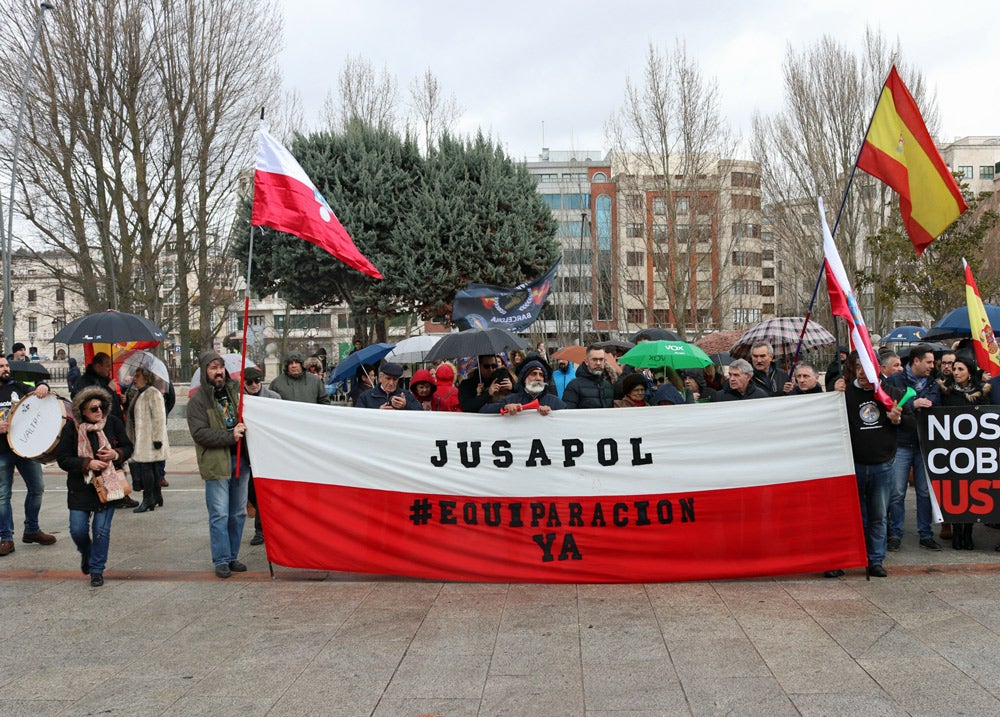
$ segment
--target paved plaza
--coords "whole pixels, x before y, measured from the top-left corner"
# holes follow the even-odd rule
[[[1000,532],[977,525],[974,551],[928,552],[917,547],[911,505],[903,548],[885,562],[890,578],[866,581],[860,569],[834,580],[811,575],[736,581],[633,585],[540,585],[448,583],[279,568],[270,578],[264,547],[249,547],[250,525],[241,555],[250,571],[222,581],[212,573],[203,493],[191,447],[174,448],[163,509],[141,515],[119,510],[114,519],[106,585],[95,590],[78,570],[79,559],[68,533],[64,474],[48,465],[41,526],[60,540],[52,547],[21,544],[23,483],[15,476],[16,552],[0,559],[0,715],[407,715],[469,716],[804,715],[1000,715],[1000,554],[994,551]]]

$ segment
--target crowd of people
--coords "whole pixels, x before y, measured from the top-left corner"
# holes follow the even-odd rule
[[[911,479],[916,493],[916,528],[918,545],[925,550],[942,550],[932,531],[930,497],[916,431],[917,412],[933,406],[957,406],[971,410],[1000,400],[999,379],[980,371],[968,342],[936,358],[932,346],[914,345],[903,359],[887,348],[879,352],[880,383],[895,401],[910,387],[917,396],[903,408],[887,409],[878,402],[858,357],[843,346],[827,370],[825,386],[816,365],[799,361],[790,374],[777,365],[771,345],[759,342],[750,348],[750,361],[734,359],[725,374],[720,366],[680,370],[664,367],[655,371],[624,366],[621,373],[611,370],[604,347],[588,346],[582,364],[549,359],[543,345],[530,352],[477,356],[461,381],[455,364],[442,360],[415,371],[404,389],[404,366],[390,362],[360,367],[350,392],[353,406],[372,409],[491,413],[512,416],[532,408],[543,416],[557,410],[637,407],[735,401],[833,391],[844,391],[868,557],[868,576],[885,577],[885,553],[900,550],[904,529],[904,502]],[[113,384],[111,356],[97,353],[73,383],[72,420],[62,428],[56,458],[67,477],[70,534],[81,556],[81,569],[95,587],[102,586],[114,510],[128,506],[141,514],[163,506],[164,465],[169,451],[165,420],[174,402],[173,391],[155,387],[156,376],[140,367],[125,391]],[[251,458],[241,440],[247,431],[238,414],[240,384],[229,375],[222,357],[212,351],[200,355],[201,382],[187,404],[187,422],[195,445],[199,472],[204,480],[214,574],[223,579],[247,568],[238,558],[249,504],[255,511],[253,546],[265,540],[253,483]],[[22,542],[52,545],[57,539],[39,528],[38,516],[44,490],[40,463],[14,454],[5,440],[0,441],[0,557],[14,552],[11,488],[15,468],[27,485]],[[246,370],[242,389],[248,395],[295,402],[332,404],[324,383],[325,357],[287,354],[280,373],[265,388],[263,371],[253,366]],[[8,432],[7,414],[17,401],[32,392],[42,399],[49,394],[46,383],[29,386],[12,379],[7,359],[0,359],[0,434]],[[972,524],[944,525],[941,534],[957,550],[973,549]],[[142,492],[141,503],[129,497],[133,490]],[[825,575],[836,578],[844,571],[835,569]]]

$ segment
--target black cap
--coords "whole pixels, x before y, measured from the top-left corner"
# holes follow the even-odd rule
[[[400,378],[403,374],[403,367],[398,364],[390,362],[383,362],[379,368],[379,372],[391,377]]]

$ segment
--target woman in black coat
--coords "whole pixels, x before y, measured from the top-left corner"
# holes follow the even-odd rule
[[[57,450],[58,466],[67,472],[68,505],[70,513],[70,533],[81,554],[81,571],[90,577],[91,586],[103,586],[103,575],[109,548],[111,523],[116,507],[124,501],[128,481],[120,471],[133,452],[133,446],[128,437],[124,423],[110,412],[111,396],[99,387],[88,387],[79,391],[73,400],[73,413],[76,423],[67,423],[63,428]],[[98,483],[106,493],[106,500],[102,501],[97,488]]]
[[[952,375],[938,381],[940,388],[940,405],[966,408],[971,412],[974,406],[990,404],[990,384],[984,382],[975,359],[960,352],[954,362]],[[952,544],[954,549],[972,550],[974,546],[972,535],[973,523],[955,523],[952,528]]]

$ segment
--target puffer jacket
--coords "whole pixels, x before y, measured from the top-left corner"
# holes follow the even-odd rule
[[[613,385],[605,377],[603,373],[598,374],[592,373],[585,363],[579,366],[576,371],[576,377],[566,386],[562,399],[568,408],[575,409],[609,408],[613,407],[614,391]]]

